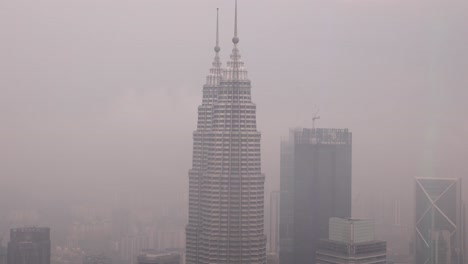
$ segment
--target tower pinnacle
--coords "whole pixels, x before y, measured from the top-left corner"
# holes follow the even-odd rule
[[[217,16],[216,33],[216,45],[214,49],[216,53],[219,53],[220,52],[219,39],[219,8],[217,8]]]
[[[237,18],[237,0],[235,0],[235,21],[234,36],[232,40],[234,44],[237,44],[239,41],[238,35]]]
[[[214,60],[212,64],[213,67],[210,69],[210,73],[207,77],[207,80],[206,85],[210,86],[211,87],[217,86],[222,78],[222,74],[223,70],[221,67],[221,62],[220,58],[219,53],[221,49],[219,45],[219,8],[217,8],[216,29],[216,44],[214,48],[215,54]]]

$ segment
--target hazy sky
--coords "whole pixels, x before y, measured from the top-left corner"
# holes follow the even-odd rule
[[[0,2],[0,207],[12,202],[8,197],[25,195],[24,204],[100,196],[109,197],[122,190],[143,190],[154,194],[161,199],[182,199],[188,188],[187,172],[191,166],[193,131],[196,127],[197,107],[201,103],[202,87],[213,58],[216,7],[220,7],[221,55],[224,66],[232,49],[233,21],[233,1],[229,0],[17,0]],[[262,136],[263,170],[267,176],[269,189],[278,189],[280,138],[287,136],[289,127],[310,126],[314,105],[320,107],[319,127],[349,128],[353,133],[353,173],[355,193],[371,193],[371,189],[395,189],[395,194],[411,198],[412,178],[420,176],[463,177],[468,178],[468,0],[239,0],[239,47],[253,84],[253,100],[258,106],[257,120]]]

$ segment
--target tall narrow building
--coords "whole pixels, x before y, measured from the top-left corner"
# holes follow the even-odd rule
[[[280,213],[279,215],[280,203],[280,191],[273,191],[270,195],[269,223],[268,242],[267,246],[268,253],[272,253],[279,254],[279,219]]]
[[[222,70],[219,55],[218,33],[215,50],[216,55],[206,83],[203,89],[203,101],[198,110],[198,124],[194,136],[193,163],[189,175],[189,222],[187,227],[186,264],[210,263],[225,264],[241,263],[246,264],[266,263],[266,238],[264,234],[264,185],[265,177],[261,172],[260,140],[261,136],[256,127],[256,106],[251,99],[251,84],[238,49],[239,38],[237,34],[237,3],[236,1],[235,24],[235,32],[232,40],[234,47],[226,68]]]
[[[347,218],[351,216],[352,152],[352,134],[346,129],[327,129],[323,128],[311,129],[292,129],[289,141],[282,142],[281,148],[280,201],[280,264],[314,264],[318,241],[328,237],[329,223],[329,217]]]

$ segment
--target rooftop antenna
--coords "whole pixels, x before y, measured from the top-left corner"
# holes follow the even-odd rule
[[[313,116],[312,119],[312,129],[315,129],[315,121],[319,119],[320,119],[320,115],[319,117],[318,114],[320,110],[319,107]]]

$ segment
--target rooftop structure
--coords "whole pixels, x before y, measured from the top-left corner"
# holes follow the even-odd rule
[[[181,264],[181,258],[180,254],[176,253],[159,253],[155,251],[143,251],[138,257],[138,264]]]
[[[378,241],[374,239],[374,224],[372,220],[366,219],[349,219],[331,218],[329,226],[329,239],[320,239],[316,253],[316,264],[387,264],[386,251],[386,242],[382,241]]]
[[[371,241],[375,240],[374,227],[373,220],[369,219],[347,219],[332,217],[329,222],[329,239],[334,241],[338,241],[346,243],[359,243]]]

